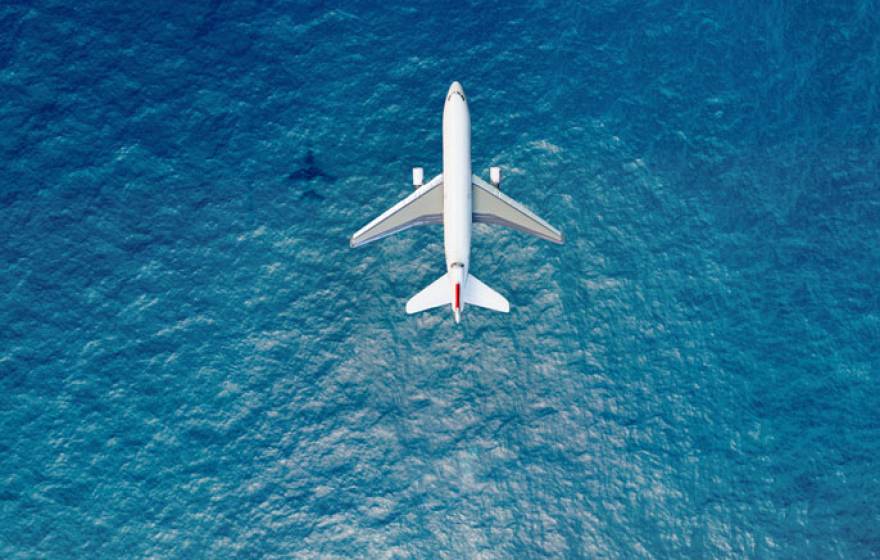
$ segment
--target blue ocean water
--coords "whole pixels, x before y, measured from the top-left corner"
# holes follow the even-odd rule
[[[877,558],[880,554],[880,14],[878,2],[636,2],[456,4],[423,3],[121,2],[89,1],[0,4],[0,252],[0,558]],[[347,237],[407,193],[411,166],[439,173],[443,96],[452,80],[462,81],[471,107],[475,173],[500,164],[506,191],[565,232],[561,248],[505,229],[476,226],[471,270],[512,301],[509,316],[469,308],[459,326],[445,309],[407,317],[404,301],[443,272],[441,229],[421,227],[353,251]]]

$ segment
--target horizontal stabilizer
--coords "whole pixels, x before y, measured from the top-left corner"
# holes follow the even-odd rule
[[[450,280],[448,274],[444,274],[409,300],[406,305],[406,313],[411,314],[451,303],[451,291]]]
[[[562,233],[524,206],[503,193],[497,188],[476,176],[472,177],[473,186],[473,222],[494,224],[506,226],[557,243],[563,243],[563,237]]]
[[[358,231],[352,237],[350,243],[353,248],[382,238],[417,225],[442,223],[443,213],[443,188],[442,174],[437,176],[428,183],[419,188]]]
[[[486,285],[472,274],[467,277],[465,285],[463,298],[465,303],[505,313],[509,312],[510,307],[508,302],[505,297]]]

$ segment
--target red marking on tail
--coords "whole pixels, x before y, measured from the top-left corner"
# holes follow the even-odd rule
[[[460,303],[460,284],[456,282],[455,289],[455,306],[456,310],[461,308]]]

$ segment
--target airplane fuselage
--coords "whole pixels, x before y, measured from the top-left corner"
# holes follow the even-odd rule
[[[472,216],[471,128],[469,110],[462,88],[458,82],[454,82],[448,91],[443,112],[443,209],[444,243],[447,270],[449,274],[452,306],[456,321],[458,321],[463,304],[461,293],[467,280],[471,242]]]

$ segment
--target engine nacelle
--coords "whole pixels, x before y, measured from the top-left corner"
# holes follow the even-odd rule
[[[421,167],[414,167],[412,170],[412,181],[415,190],[423,186],[424,180],[424,169]]]
[[[491,184],[500,190],[501,180],[501,167],[490,167],[490,180]]]

